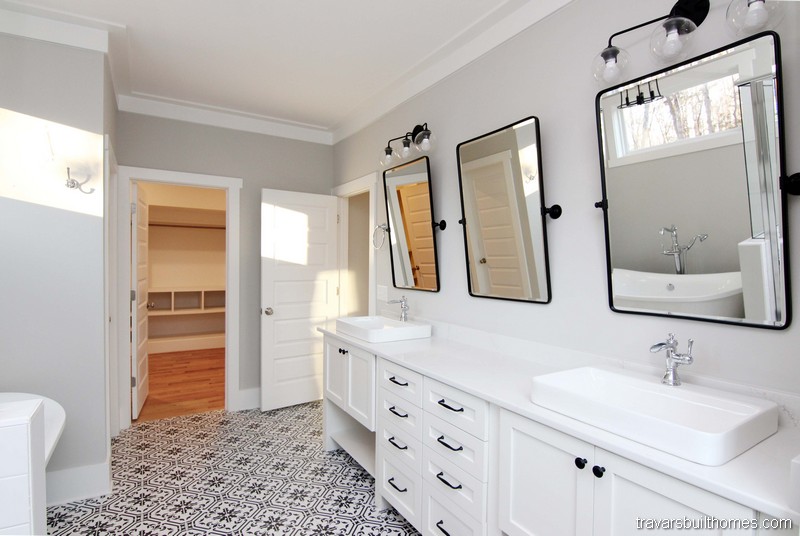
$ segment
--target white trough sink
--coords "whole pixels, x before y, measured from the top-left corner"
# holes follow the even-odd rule
[[[388,342],[431,337],[431,325],[413,321],[400,321],[381,316],[359,316],[357,317],[344,317],[336,320],[336,332],[348,335],[370,342]]]
[[[603,369],[585,367],[534,377],[530,399],[536,404],[585,423],[690,461],[709,466],[722,465],[776,432],[778,424],[778,411],[775,403],[760,399],[693,385],[669,386],[661,384],[657,378],[625,371],[615,372]]]

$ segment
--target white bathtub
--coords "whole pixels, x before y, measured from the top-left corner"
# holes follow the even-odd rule
[[[615,308],[641,309],[682,314],[744,318],[741,272],[730,272],[710,274],[663,274],[620,269],[614,269],[612,273],[612,285]]]

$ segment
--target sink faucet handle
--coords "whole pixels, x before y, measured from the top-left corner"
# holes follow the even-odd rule
[[[687,354],[685,354],[689,357],[692,357],[692,349],[694,341],[693,339],[688,339],[688,347]]]

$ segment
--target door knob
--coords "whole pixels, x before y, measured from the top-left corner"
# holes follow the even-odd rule
[[[154,302],[151,302],[147,303],[146,307],[148,310],[152,310],[155,309],[156,305]]]
[[[486,264],[487,262],[486,258],[482,258],[478,261],[482,264]]]
[[[270,307],[268,307],[264,309],[264,314],[270,316],[268,315],[273,315],[274,312],[272,308]]]

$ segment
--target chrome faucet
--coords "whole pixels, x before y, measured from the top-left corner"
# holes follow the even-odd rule
[[[400,316],[400,320],[405,323],[408,319],[408,314],[409,308],[406,296],[402,296],[399,300],[392,300],[387,302],[387,304],[392,304],[399,303],[401,311]]]
[[[686,255],[698,239],[702,242],[706,240],[709,236],[708,234],[699,234],[695,235],[687,246],[683,246],[679,245],[676,226],[673,225],[668,228],[663,226],[658,233],[662,236],[669,234],[671,238],[671,249],[662,251],[662,255],[669,255],[673,256],[677,274],[686,274]]]
[[[688,339],[688,351],[684,355],[676,352],[678,344],[673,333],[669,333],[666,341],[651,345],[650,352],[656,353],[662,350],[666,350],[666,370],[661,382],[666,385],[675,386],[681,385],[681,381],[677,372],[678,365],[691,365],[693,362],[692,350],[694,339]]]

